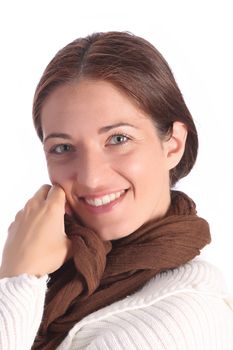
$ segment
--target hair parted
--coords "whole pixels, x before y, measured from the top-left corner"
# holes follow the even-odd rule
[[[180,179],[188,174],[192,168],[196,160],[198,148],[198,138],[196,128],[194,122],[172,73],[166,61],[154,46],[144,39],[127,32],[114,32],[95,33],[84,38],[77,39],[72,42],[59,51],[47,66],[36,89],[33,104],[33,120],[38,135],[43,141],[43,134],[40,115],[42,106],[47,96],[59,86],[70,82],[74,82],[84,78],[91,79],[105,80],[111,83],[123,91],[132,99],[137,102],[138,106],[153,120],[161,136],[165,136],[170,134],[174,121],[180,121],[186,125],[188,133],[185,149],[182,159],[176,167],[170,171],[170,182],[172,186]]]

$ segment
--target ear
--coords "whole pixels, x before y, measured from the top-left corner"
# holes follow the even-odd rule
[[[169,139],[164,140],[163,142],[163,146],[165,154],[165,156],[167,160],[168,170],[170,170],[177,166],[177,165],[180,161],[183,155],[185,149],[185,145],[187,136],[187,129],[186,125],[180,122],[177,121],[173,123],[173,127],[171,135],[169,135]]]

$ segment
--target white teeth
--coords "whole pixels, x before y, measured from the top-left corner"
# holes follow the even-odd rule
[[[110,201],[111,201],[115,200],[116,196],[116,195],[112,193],[112,194],[109,195],[110,199]]]
[[[115,200],[121,196],[125,191],[123,190],[121,191],[116,193],[112,193],[108,195],[106,195],[102,197],[93,199],[84,199],[87,203],[93,206],[98,206],[96,207],[107,204]]]
[[[102,204],[102,203],[101,199],[96,199],[95,202],[97,206],[103,205]]]
[[[102,203],[105,204],[109,203],[111,201],[111,197],[109,195],[105,195],[102,199]]]

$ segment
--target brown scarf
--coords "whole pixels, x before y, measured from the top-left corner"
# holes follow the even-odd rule
[[[189,261],[199,254],[201,249],[210,241],[209,225],[205,220],[197,216],[194,202],[182,192],[171,191],[172,199],[170,208],[165,217],[157,221],[148,222],[128,236],[112,242],[103,242],[94,231],[79,225],[68,217],[66,217],[66,233],[72,242],[73,258],[69,260],[58,270],[50,275],[43,319],[32,349],[36,350],[40,349],[47,350],[56,349],[73,326],[83,318],[93,312],[127,296],[141,287],[154,276],[162,271],[175,268]]]

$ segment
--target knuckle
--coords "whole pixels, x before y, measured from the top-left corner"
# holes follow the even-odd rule
[[[35,201],[34,197],[30,199],[29,199],[25,205],[24,209],[25,211],[29,211],[33,209],[34,207],[35,209],[36,203],[36,199]]]
[[[15,222],[12,222],[8,228],[8,234],[10,234],[10,232],[11,232],[13,227],[14,227]]]
[[[48,190],[48,192],[51,187],[51,185],[45,184],[44,184],[40,187],[39,191],[40,191]]]
[[[23,210],[24,213],[27,214],[31,212],[38,211],[43,204],[41,202],[37,197],[33,197],[31,198],[27,201]]]
[[[15,216],[15,221],[21,218],[23,214],[23,209],[19,211]]]

